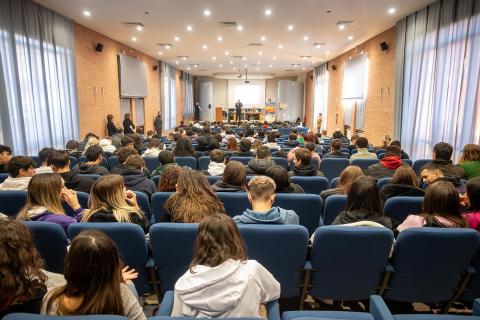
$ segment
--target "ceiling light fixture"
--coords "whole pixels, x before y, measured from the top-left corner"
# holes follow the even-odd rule
[[[257,61],[257,64],[260,65],[261,63],[261,61]]]
[[[338,26],[339,31],[340,30],[344,30],[345,29],[345,25],[342,24]]]
[[[211,11],[209,9],[205,9],[203,13],[205,16],[210,16],[211,15]]]
[[[261,41],[266,41],[266,37],[265,36],[261,36],[260,40],[261,38]]]
[[[229,61],[230,64],[233,64],[233,61]]]
[[[200,65],[198,64],[194,64],[194,67],[198,67]]]
[[[136,30],[141,32],[142,30],[143,32],[143,27],[139,25],[136,27]]]
[[[215,55],[214,57],[213,55],[212,60],[216,60],[217,59]]]
[[[132,37],[132,41],[136,42],[137,40],[137,38],[136,37]]]
[[[187,67],[187,70],[190,70],[190,67]]]
[[[272,68],[272,65],[270,63],[269,67]]]
[[[353,40],[353,36],[349,36],[348,39],[349,40]]]
[[[217,42],[218,40],[219,42],[223,41],[223,37],[222,36],[218,36],[217,38]]]
[[[174,41],[176,41],[176,42],[180,41],[180,39],[177,35],[175,38],[174,36]]]
[[[236,70],[238,68],[234,67],[233,66],[233,70]]]
[[[278,49],[283,49],[283,45],[281,44],[279,44],[278,47]]]
[[[261,69],[257,67],[256,70],[259,71]]]
[[[306,68],[304,67],[302,67],[302,70],[306,70]]]
[[[241,58],[244,60],[248,60],[247,59],[245,56]]]
[[[179,64],[179,61],[175,61],[176,64]]]
[[[84,16],[89,17],[91,16],[91,12],[87,10],[84,10],[83,12]]]
[[[163,55],[163,52],[159,51],[158,53],[159,55]]]
[[[328,51],[327,50],[326,55],[330,55],[330,51]]]
[[[194,28],[190,25],[189,24],[186,28],[186,30],[191,32],[193,29]]]
[[[292,25],[288,25],[287,29],[290,31],[292,31],[294,28],[294,26]]]
[[[229,51],[225,51],[224,55],[225,54],[227,57],[229,55]]]
[[[187,57],[185,56],[182,57],[183,60],[187,60]]]
[[[169,49],[170,51],[171,47],[170,45],[166,45],[165,47],[168,51]]]
[[[265,15],[268,16],[270,16],[272,13],[271,9],[266,9],[265,11]]]
[[[261,56],[264,54],[262,53],[264,52],[260,51],[257,53]]]
[[[248,66],[249,65],[245,64],[244,67],[247,68]]]
[[[219,64],[219,67],[222,68],[224,66],[221,64]]]
[[[308,41],[309,39],[309,37],[308,36],[304,36],[303,39],[304,41]]]
[[[318,50],[321,46],[320,44],[316,44],[315,46]]]
[[[242,31],[243,30],[243,26],[242,25],[238,25],[237,28],[238,31]]]
[[[203,46],[204,51],[205,50],[209,47],[205,44]]]
[[[278,59],[274,56],[273,59],[275,61]]]
[[[389,14],[393,15],[396,11],[396,9],[394,8],[390,8],[388,11]]]

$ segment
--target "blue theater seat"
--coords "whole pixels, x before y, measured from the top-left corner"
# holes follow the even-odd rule
[[[175,157],[175,162],[180,166],[185,167],[189,167],[194,170],[198,169],[197,168],[197,161],[195,157]]]
[[[432,161],[431,159],[417,159],[419,160],[415,160],[413,164],[413,168],[417,175],[420,175],[420,171],[423,166],[428,163]]]
[[[400,223],[401,223],[406,219],[409,214],[419,214],[422,212],[423,204],[423,197],[398,196],[387,199],[384,205],[384,214]]]
[[[359,159],[354,159],[351,161],[351,165],[354,165],[360,167],[363,171],[365,170],[371,165],[379,163],[379,160],[377,159],[365,159],[361,158]]]
[[[7,191],[0,191],[0,212],[7,215],[11,217],[16,216],[19,211],[25,204],[27,196],[27,191],[5,190]]]
[[[323,191],[327,189],[328,189],[329,185],[328,179],[326,177],[316,176],[308,177],[298,176],[294,176],[290,178],[291,182],[292,182],[299,185],[304,189],[305,193],[318,195]]]
[[[198,170],[207,170],[210,162],[210,157],[208,156],[202,156],[198,158]]]
[[[147,168],[150,171],[148,172],[153,172],[160,164],[157,157],[143,157],[144,160]]]
[[[341,212],[346,210],[347,199],[347,195],[330,195],[325,201],[323,219],[323,223],[326,225],[330,225],[335,219],[338,215]]]
[[[321,161],[320,166],[320,170],[325,176],[330,181],[336,177],[339,177],[341,173],[344,169],[350,165],[350,161],[347,159],[325,159]]]

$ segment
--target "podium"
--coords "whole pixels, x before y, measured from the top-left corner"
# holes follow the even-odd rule
[[[223,120],[222,107],[216,107],[215,110],[215,121],[218,122],[222,122]]]

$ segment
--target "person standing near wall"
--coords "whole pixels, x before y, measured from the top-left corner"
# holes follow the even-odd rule
[[[199,102],[196,102],[194,108],[194,121],[196,121],[196,122],[200,120],[200,111],[204,111],[203,110],[200,106]]]
[[[154,120],[154,127],[157,134],[161,135],[162,133],[162,122],[161,113],[162,112],[158,111],[157,115]]]
[[[319,113],[317,117],[316,123],[317,127],[317,133],[321,133],[321,128],[323,120],[323,116],[322,113]]]
[[[243,106],[243,105],[240,100],[240,98],[237,103],[235,105],[236,114],[237,122],[240,123],[241,118],[241,114]]]
[[[135,126],[132,120],[131,119],[131,115],[130,113],[126,113],[124,117],[123,125],[124,129],[124,134],[134,133]]]
[[[111,137],[112,136],[117,132],[117,129],[113,121],[114,116],[112,114],[108,114],[107,117],[107,135]]]

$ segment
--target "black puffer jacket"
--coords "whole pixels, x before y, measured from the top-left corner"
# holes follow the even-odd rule
[[[270,159],[259,159],[253,158],[255,159],[251,159],[246,167],[246,174],[253,174],[264,175],[269,167],[276,165],[274,161]]]
[[[422,197],[425,195],[425,191],[419,188],[410,185],[400,184],[387,184],[381,189],[380,194],[381,197],[384,202],[388,199],[392,197],[399,196],[405,196]]]
[[[70,171],[68,172],[60,173],[65,183],[65,187],[66,187],[73,190],[78,191],[89,193],[94,183],[94,180],[89,177],[85,177],[79,176],[75,173]]]
[[[293,170],[294,171],[289,172],[289,176],[323,176],[323,173],[319,171],[313,166],[312,165],[308,166],[304,166],[300,165],[302,166],[295,166]]]
[[[212,186],[212,190],[215,192],[243,192],[245,191],[242,187],[238,186],[231,185],[226,183],[221,180],[219,180],[213,185]]]
[[[88,222],[117,222],[117,221],[112,211],[98,211],[93,214],[88,220]],[[144,213],[142,212],[140,217],[139,215],[135,213],[131,213],[129,214],[131,222],[132,223],[139,225],[143,230],[146,235],[149,231],[149,227],[150,225]]]
[[[339,225],[353,223],[361,221],[370,221],[378,223],[384,226],[389,229],[393,230],[398,224],[390,219],[389,217],[383,216],[379,217],[375,214],[358,210],[348,212],[344,211],[339,214],[332,223],[332,225]]]
[[[128,167],[125,167],[118,173],[123,177],[125,186],[129,190],[133,191],[137,191],[145,193],[150,199],[152,194],[156,192],[156,188],[155,184],[152,180],[148,179],[146,175],[140,170]]]
[[[80,162],[72,168],[72,172],[79,174],[91,174],[106,175],[110,174],[108,170],[102,166],[98,165],[89,165],[85,162]]]

